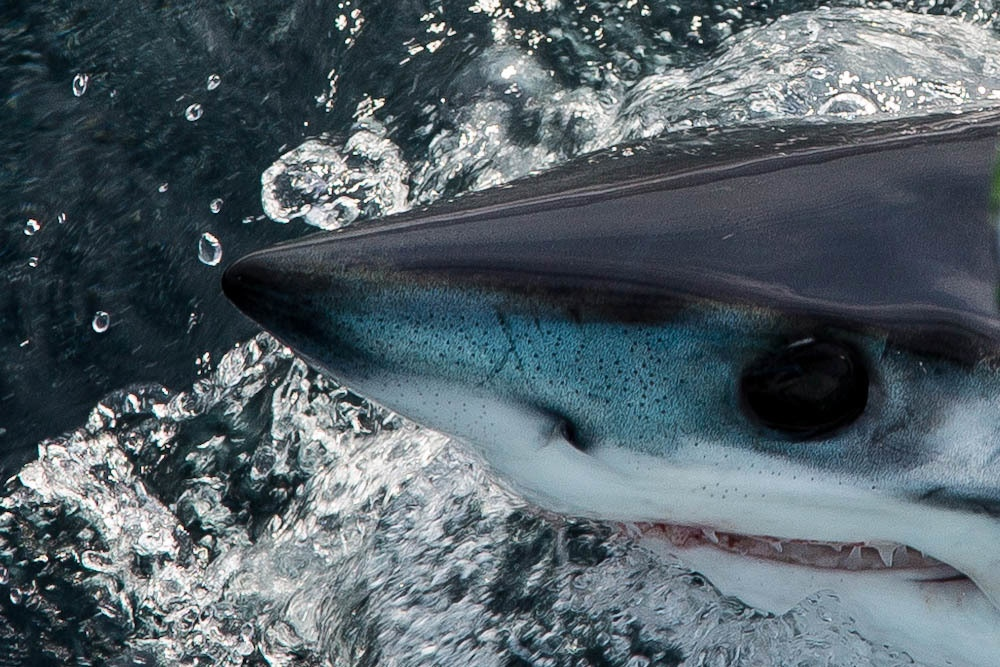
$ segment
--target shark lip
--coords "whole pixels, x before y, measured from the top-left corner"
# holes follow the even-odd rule
[[[635,527],[641,535],[667,540],[679,549],[701,546],[712,546],[721,550],[745,556],[816,568],[851,571],[891,570],[934,570],[935,579],[951,578],[948,574],[942,575],[942,571],[953,570],[944,563],[906,545],[885,541],[863,541],[847,543],[743,535],[718,531],[710,528],[685,526],[662,523],[635,523]],[[963,577],[956,569],[952,577]]]

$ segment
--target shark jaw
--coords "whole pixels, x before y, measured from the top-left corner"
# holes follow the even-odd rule
[[[868,491],[853,490],[844,482],[819,484],[808,470],[785,469],[766,459],[744,461],[740,467],[768,470],[760,485],[748,485],[743,473],[727,475],[714,466],[695,463],[680,469],[649,457],[615,452],[582,454],[563,438],[558,423],[547,441],[524,444],[525,452],[507,449],[504,457],[486,453],[502,479],[513,480],[516,491],[547,509],[622,522],[624,531],[648,549],[704,575],[718,590],[762,611],[780,615],[822,593],[833,594],[867,640],[907,651],[914,659],[934,666],[985,667],[1000,653],[1000,612],[987,595],[996,593],[998,560],[983,562],[982,553],[995,554],[1000,534],[995,520],[921,506]],[[493,407],[492,423],[510,423],[509,408]],[[507,447],[516,439],[509,433],[504,442]]]
[[[910,547],[899,543],[874,541],[849,543],[788,539],[771,536],[752,536],[721,532],[709,527],[694,527],[660,523],[633,523],[641,535],[666,539],[679,549],[713,545],[718,549],[743,556],[817,568],[856,571],[895,569],[921,570],[920,575],[932,572],[937,581],[962,577],[961,573]]]

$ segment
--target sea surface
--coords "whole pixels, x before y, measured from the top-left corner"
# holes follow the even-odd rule
[[[544,514],[513,495],[477,459],[441,435],[419,427],[318,375],[229,306],[218,287],[226,263],[255,248],[509,181],[602,147],[665,136],[676,129],[775,121],[821,123],[984,107],[1000,103],[1000,43],[993,4],[985,1],[786,2],[759,0],[362,0],[218,1],[5,0],[0,6],[0,469],[6,480],[0,499],[0,665],[395,665],[558,666],[912,665],[904,647],[872,645],[831,595],[818,595],[775,618],[720,595],[704,577],[637,547],[627,527]]]

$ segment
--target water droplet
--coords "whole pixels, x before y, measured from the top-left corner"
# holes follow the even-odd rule
[[[247,216],[242,219],[242,224],[251,224],[254,220],[255,219],[251,216]]]
[[[24,234],[28,236],[32,236],[38,232],[41,228],[41,224],[37,219],[32,218],[26,221],[24,230]]]
[[[222,249],[221,244],[217,238],[210,233],[206,232],[200,237],[198,253],[199,259],[203,264],[210,266],[216,266],[221,262],[222,256]]]
[[[823,80],[828,76],[828,72],[826,68],[822,66],[817,66],[810,69],[808,73],[810,77],[816,80]]]
[[[221,77],[217,74],[213,73],[208,76],[206,87],[207,87],[207,90],[214,90],[220,86],[221,82]]]
[[[878,107],[871,101],[858,93],[842,92],[831,97],[824,102],[817,111],[818,114],[833,114],[849,116],[865,115],[869,115],[878,111]]]
[[[160,193],[164,193],[168,191],[169,187],[169,183],[165,182],[158,187],[158,192]]]
[[[89,75],[85,73],[78,73],[73,77],[72,88],[74,96],[79,97],[83,96],[86,92],[89,82]]]
[[[185,113],[185,117],[189,122],[194,122],[200,119],[203,114],[203,108],[201,104],[197,103],[193,103],[186,108]]]
[[[94,316],[92,322],[92,328],[97,333],[104,333],[110,327],[110,314],[104,311],[97,311]]]
[[[19,343],[19,347],[23,348],[28,346],[30,343],[30,339],[25,339]]]
[[[38,265],[39,261],[39,257],[35,256],[31,256],[28,261],[28,266],[32,268],[36,268]]]
[[[210,203],[210,210],[214,215],[220,212],[222,208],[223,202],[222,198],[215,198]]]
[[[67,214],[64,211],[57,216],[57,220],[58,224],[64,224],[67,222],[68,218]]]

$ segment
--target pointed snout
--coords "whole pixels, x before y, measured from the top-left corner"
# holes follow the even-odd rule
[[[293,242],[260,250],[239,259],[228,267],[222,277],[222,291],[242,312],[270,330],[280,334],[281,317],[299,316],[321,297],[328,306],[331,299],[357,283],[381,280],[403,268],[411,254],[405,244],[391,235],[356,233],[346,233],[315,235]]]
[[[324,261],[307,247],[289,245],[276,247],[256,252],[239,259],[227,268],[222,277],[222,289],[227,298],[243,313],[280,339],[292,346],[314,341],[316,337],[326,335],[320,329],[324,327],[329,314],[328,301],[337,294],[336,266]]]
[[[262,305],[266,299],[265,295],[277,288],[280,292],[282,275],[274,271],[266,253],[256,253],[237,260],[226,269],[222,278],[222,289],[227,298],[243,312],[255,320],[254,314]]]
[[[272,327],[277,305],[298,291],[294,285],[295,277],[290,271],[281,269],[281,262],[277,261],[273,251],[255,253],[239,259],[227,268],[222,277],[222,289],[227,298],[246,315],[266,328]]]

